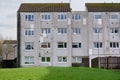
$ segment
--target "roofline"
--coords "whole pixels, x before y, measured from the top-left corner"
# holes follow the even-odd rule
[[[70,5],[70,3],[69,2],[61,3],[53,2],[55,3],[21,3],[20,7],[18,8],[17,12],[40,12],[38,11],[19,11],[22,4],[23,5],[30,5],[34,4],[32,5],[43,4],[69,4],[69,7]],[[71,12],[72,8],[70,7],[70,11],[68,12]],[[45,12],[47,12],[46,10]],[[57,12],[56,10],[55,12]],[[66,10],[65,12],[67,12]]]

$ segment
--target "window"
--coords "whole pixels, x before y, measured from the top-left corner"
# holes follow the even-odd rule
[[[73,34],[80,34],[80,28],[73,28],[72,31],[73,29]]]
[[[94,17],[94,19],[102,19],[102,15],[100,14],[95,14]]]
[[[51,14],[49,13],[42,13],[41,15],[42,21],[47,21],[51,20]]]
[[[64,13],[59,13],[58,16],[58,20],[66,20],[67,19],[67,15]]]
[[[30,14],[26,15],[25,16],[25,20],[28,21],[34,21],[34,15]]]
[[[103,29],[101,28],[93,28],[93,33],[102,33]]]
[[[76,43],[78,42],[74,43],[76,42],[72,43],[72,48],[81,48],[81,43]]]
[[[110,14],[109,18],[113,20],[114,18],[114,20],[117,19],[118,19],[118,14]]]
[[[34,57],[32,56],[25,56],[25,60],[24,63],[27,64],[34,64]]]
[[[32,42],[25,42],[25,50],[34,50],[34,43]]]
[[[80,57],[72,57],[72,62],[73,62],[76,63],[74,62],[82,63],[82,58]]]
[[[102,48],[102,42],[94,42],[94,48]]]
[[[50,43],[48,42],[45,42],[41,43],[41,48],[50,48]]]
[[[28,36],[34,35],[34,29],[27,28],[29,29],[25,29],[25,35]]]
[[[58,62],[67,62],[67,57],[58,57]]]
[[[66,34],[67,32],[67,28],[58,28],[58,34]]]
[[[110,48],[119,48],[119,42],[110,42]]]
[[[42,28],[42,34],[46,33],[44,34],[50,34],[51,33],[51,29],[49,28]]]
[[[119,29],[117,28],[110,28],[110,33],[119,33]]]
[[[73,14],[72,17],[73,20],[80,20],[80,14]]]
[[[67,48],[67,43],[65,42],[58,42],[58,48]]]
[[[41,60],[43,62],[50,62],[50,57],[42,57]]]

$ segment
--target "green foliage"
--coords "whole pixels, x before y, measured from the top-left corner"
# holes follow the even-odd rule
[[[80,67],[33,67],[29,68],[24,68],[8,69],[0,69],[0,80],[120,80],[120,72],[118,71],[105,70],[101,69],[86,68]]]

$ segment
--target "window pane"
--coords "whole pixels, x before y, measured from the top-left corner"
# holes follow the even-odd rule
[[[95,17],[95,19],[102,19],[102,15],[94,15]]]
[[[47,57],[47,62],[50,62],[50,57]]]
[[[79,48],[81,48],[81,43],[79,43]]]
[[[110,17],[110,19],[118,19],[118,15],[116,14],[111,14]]]
[[[65,57],[63,57],[63,62],[67,62],[67,58]]]
[[[45,62],[45,57],[42,57],[42,62]]]
[[[26,42],[25,45],[25,49],[28,50],[33,50],[34,48],[33,44],[34,46],[34,43],[32,42]]]
[[[58,20],[65,20],[67,17],[67,15],[62,13],[63,14],[58,14]]]
[[[67,46],[67,43],[64,43],[64,48],[68,47]]]
[[[62,62],[62,57],[58,57],[58,62]]]

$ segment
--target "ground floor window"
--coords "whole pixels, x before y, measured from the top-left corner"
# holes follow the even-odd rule
[[[67,62],[67,57],[58,57],[58,62]]]
[[[42,57],[41,60],[43,62],[50,62],[51,61],[50,57]]]
[[[27,64],[34,64],[34,57],[32,56],[25,56],[25,60],[24,63]]]
[[[79,62],[77,63],[82,63],[82,57],[74,57],[76,56],[72,57],[72,62],[74,63]]]

